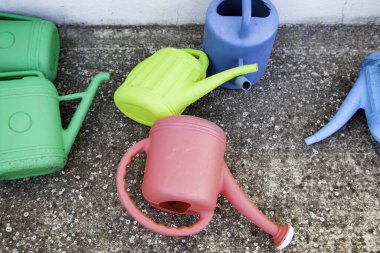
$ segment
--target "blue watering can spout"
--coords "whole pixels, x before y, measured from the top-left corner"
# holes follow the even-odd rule
[[[234,79],[233,79],[232,83],[238,88],[236,89],[240,89],[246,91],[247,91],[251,89],[253,85],[251,81],[249,79],[242,75],[243,76],[239,76]],[[243,58],[239,58],[238,61],[238,66],[243,66],[244,64]]]
[[[365,112],[369,129],[372,135],[377,142],[380,142],[380,50],[366,57],[361,63],[359,69],[359,76],[357,81],[350,92],[335,116],[331,120],[328,124],[313,135],[305,139],[306,144],[310,145],[320,141],[330,136],[342,127],[355,113],[358,109],[363,108]]]

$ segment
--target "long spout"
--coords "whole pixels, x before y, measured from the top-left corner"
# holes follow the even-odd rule
[[[240,188],[233,177],[226,164],[224,166],[224,179],[222,193],[237,210],[258,227],[272,236],[276,248],[281,249],[285,248],[291,241],[294,234],[294,229],[290,224],[279,226],[275,224],[256,207],[253,203],[244,193]]]
[[[98,73],[92,80],[87,90],[87,91],[80,93],[68,95],[60,97],[60,101],[64,101],[81,98],[82,100],[79,105],[71,120],[67,129],[63,130],[63,138],[65,150],[67,154],[68,154],[73,144],[83,122],[91,104],[97,92],[99,87],[102,82],[110,79],[109,73]]]
[[[311,145],[322,140],[323,140],[333,134],[346,124],[352,117],[356,112],[356,111],[362,107],[362,98],[365,91],[365,80],[364,76],[359,76],[357,81],[351,90],[341,106],[337,113],[330,121],[330,122],[317,132],[304,140],[307,145]]]
[[[186,94],[185,101],[189,104],[193,103],[219,86],[228,81],[238,76],[239,76],[258,71],[258,64],[250,64],[252,65],[247,65],[236,67],[214,75],[200,81],[196,83],[190,88]]]

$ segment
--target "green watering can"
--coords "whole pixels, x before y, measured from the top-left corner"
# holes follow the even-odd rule
[[[5,180],[16,179],[42,175],[52,173],[61,169],[65,166],[68,154],[78,133],[84,119],[94,97],[102,81],[109,80],[109,73],[100,73],[94,77],[86,92],[63,96],[59,96],[55,87],[51,81],[47,80],[41,72],[35,71],[24,71],[22,72],[16,72],[0,73],[0,179]],[[61,101],[73,100],[74,99],[82,99],[67,129],[62,129],[59,105]]]
[[[210,77],[206,79],[206,72],[209,63],[207,55],[203,51],[188,49],[165,48],[158,51],[154,54],[143,61],[132,70],[123,84],[116,91],[114,97],[115,104],[125,115],[134,120],[145,125],[150,126],[154,124],[158,119],[175,115],[180,115],[186,108],[186,107],[224,83],[238,76],[258,71],[257,64],[242,66],[230,69]]]
[[[22,71],[29,70],[37,70],[43,73],[47,79],[52,81],[56,78],[57,72],[60,46],[59,35],[56,26],[50,22],[36,18],[4,13],[0,13],[0,72]]]

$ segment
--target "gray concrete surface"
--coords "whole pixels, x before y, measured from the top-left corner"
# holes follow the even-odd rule
[[[249,93],[218,89],[189,107],[184,113],[208,119],[223,127],[228,134],[228,148],[225,158],[233,174],[244,190],[259,208],[277,223],[292,222],[297,235],[285,252],[380,252],[380,201],[379,166],[380,145],[373,140],[368,130],[363,112],[358,112],[343,129],[327,140],[310,147],[303,144],[303,138],[322,127],[336,111],[357,77],[357,66],[364,56],[380,48],[380,26],[293,26],[280,29],[270,64],[265,76]],[[203,30],[201,26],[172,27],[61,27],[62,47],[58,78],[55,82],[61,94],[83,91],[94,74],[100,71],[110,71],[113,79],[102,86],[70,154],[68,163],[64,170],[52,175],[16,181],[0,182],[0,252],[274,252],[270,237],[241,216],[224,198],[220,196],[212,223],[198,235],[184,238],[169,238],[151,232],[136,223],[123,209],[116,195],[115,172],[120,157],[132,144],[148,135],[149,128],[138,124],[123,116],[113,104],[113,93],[137,63],[161,47],[185,47],[200,48]],[[132,163],[128,178],[132,183],[129,191],[138,205],[157,221],[169,224],[184,225],[193,223],[194,218],[167,214],[153,209],[142,199],[140,188],[143,172],[144,155]],[[66,125],[76,106],[75,102],[62,104],[63,121]]]

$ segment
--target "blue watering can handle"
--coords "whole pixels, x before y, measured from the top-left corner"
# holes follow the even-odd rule
[[[242,0],[242,22],[241,26],[240,35],[241,38],[245,38],[248,37],[249,33],[250,21],[251,21],[252,13],[252,0]]]
[[[15,71],[13,72],[6,72],[0,73],[0,78],[7,77],[20,77],[35,76],[45,78],[43,74],[41,72],[37,71]]]

